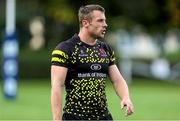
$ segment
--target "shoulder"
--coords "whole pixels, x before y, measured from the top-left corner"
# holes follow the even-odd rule
[[[114,51],[111,46],[107,43],[103,41],[100,42],[102,48],[103,48],[108,55],[110,60],[109,66],[115,64],[115,55]]]
[[[63,51],[67,53],[72,49],[73,49],[76,44],[76,38],[74,36],[69,39],[61,42],[56,46],[54,50],[59,50]]]
[[[107,43],[104,41],[102,41],[98,40],[101,46],[102,47],[107,51],[113,51],[112,47]]]

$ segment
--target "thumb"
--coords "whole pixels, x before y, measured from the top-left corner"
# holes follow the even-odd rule
[[[122,101],[121,103],[121,109],[125,108],[124,107],[124,103]]]
[[[125,109],[123,108],[127,106],[127,104],[122,101],[121,104],[121,109]]]

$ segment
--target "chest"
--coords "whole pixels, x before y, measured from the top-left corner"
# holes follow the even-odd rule
[[[76,68],[76,70],[83,71],[83,72],[90,71],[107,71],[107,70],[109,63],[110,59],[109,56],[109,52],[107,51],[102,47],[98,45],[93,47],[82,46],[78,47],[79,46],[75,46],[75,48],[71,55],[70,59],[72,67]]]

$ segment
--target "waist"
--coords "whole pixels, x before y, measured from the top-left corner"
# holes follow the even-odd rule
[[[86,111],[91,110],[95,110],[107,108],[107,101],[106,96],[105,94],[100,96],[94,95],[88,96],[90,94],[85,95],[87,96],[82,95],[83,96],[79,95],[80,96],[74,95],[66,95],[65,109],[66,108],[73,109],[77,109],[77,110],[79,109],[88,110]]]
[[[94,111],[92,107],[91,110],[79,108],[80,109],[76,109],[70,108],[72,109],[64,108],[64,114],[67,114],[73,116],[75,119],[80,120],[101,120],[106,118],[104,117],[108,117],[110,114],[110,113],[107,108],[105,109],[95,109],[94,107]]]

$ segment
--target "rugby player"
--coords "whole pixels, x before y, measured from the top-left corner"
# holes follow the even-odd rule
[[[106,95],[105,90],[107,78],[108,76],[111,81],[116,92],[120,99],[121,108],[126,107],[126,115],[131,115],[133,112],[133,105],[129,95],[128,87],[126,82],[119,71],[115,63],[115,55],[113,50],[108,44],[100,40],[104,38],[108,26],[106,22],[105,11],[103,7],[99,5],[88,5],[80,7],[78,15],[80,28],[79,33],[73,36],[67,40],[59,43],[55,48],[52,53],[52,57],[51,76],[51,103],[53,118],[54,121],[63,120],[113,120],[112,116],[108,109]],[[65,105],[66,106],[62,107],[62,88],[65,84],[66,94]]]

